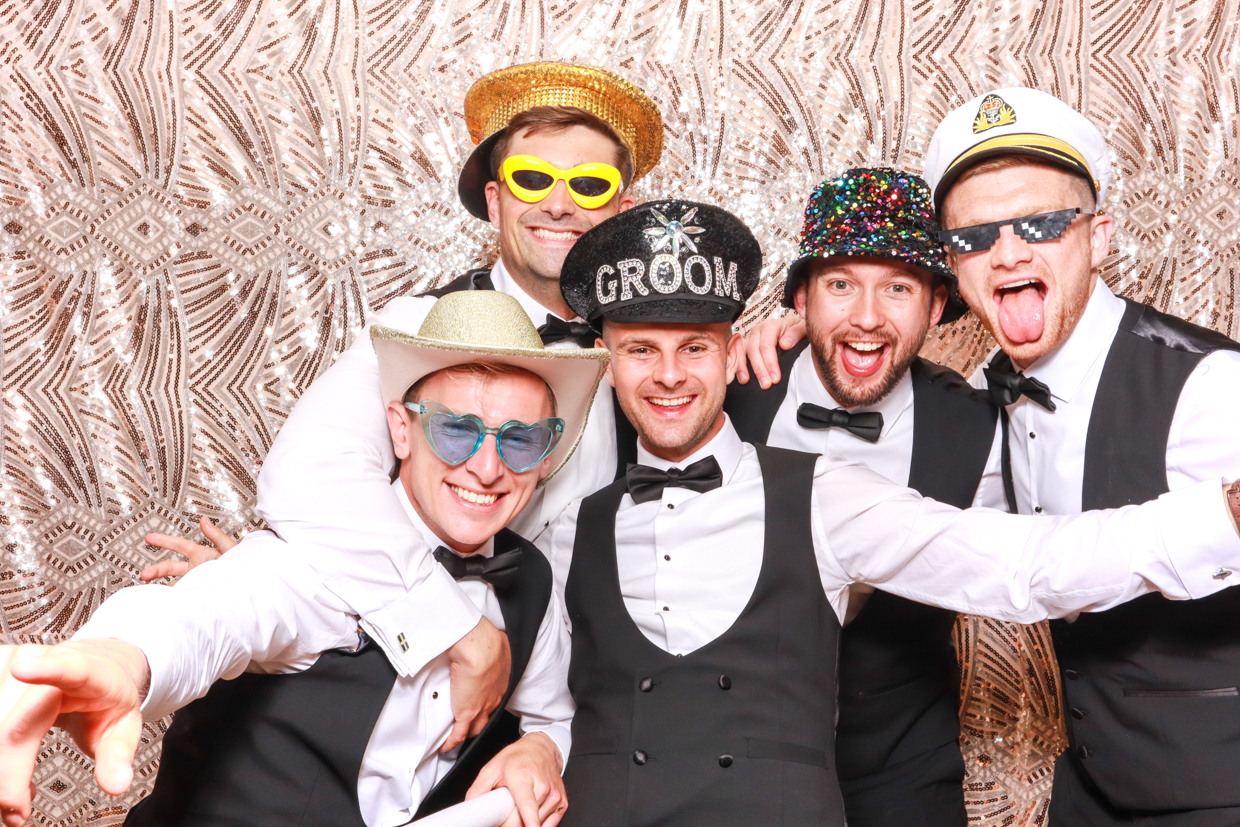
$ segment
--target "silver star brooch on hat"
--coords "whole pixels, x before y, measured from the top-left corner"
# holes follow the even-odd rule
[[[687,212],[678,220],[670,220],[658,211],[652,208],[652,212],[656,219],[661,223],[661,227],[649,228],[644,231],[650,238],[653,253],[663,249],[670,242],[673,248],[673,255],[679,258],[681,242],[693,253],[698,253],[697,247],[689,236],[705,232],[705,228],[690,225],[697,211],[696,207]]]

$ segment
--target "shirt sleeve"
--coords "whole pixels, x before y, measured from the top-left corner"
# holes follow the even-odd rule
[[[256,532],[223,557],[192,569],[175,587],[156,584],[126,587],[105,601],[72,639],[115,638],[128,642],[143,650],[151,669],[151,685],[141,711],[147,720],[157,720],[205,694],[215,680],[236,678],[254,661],[265,672],[292,672],[309,668],[323,650],[358,645],[357,620],[338,597],[323,587],[322,581],[301,556],[267,532]]]
[[[1216,351],[1203,358],[1183,386],[1168,436],[1167,463],[1168,484],[1174,489],[1202,481],[1230,482],[1240,477],[1240,431],[1236,428],[1240,413],[1240,352]]]
[[[1211,481],[1174,491],[1141,506],[1060,516],[1020,516],[980,508],[962,511],[894,485],[860,465],[839,463],[819,458],[814,484],[813,531],[824,587],[832,601],[839,602],[840,582],[864,582],[907,598],[961,612],[1023,623],[1085,611],[1101,611],[1155,590],[1172,599],[1198,598],[1214,593],[1240,579],[1229,574],[1240,566],[1240,539],[1232,523],[1219,482]]]
[[[411,525],[389,480],[395,464],[380,387],[377,362],[367,331],[303,394],[276,438],[259,474],[256,511],[282,539],[303,553],[328,590],[338,596],[385,651],[400,673],[409,676],[469,632],[480,621],[480,611],[434,561],[426,544]],[[402,297],[393,300],[370,322],[416,332],[434,299]]]
[[[533,732],[544,732],[555,742],[561,753],[562,770],[566,765],[571,746],[571,722],[576,708],[568,687],[568,674],[571,652],[571,640],[562,620],[564,610],[558,594],[554,589],[534,645],[529,662],[508,704],[508,710],[520,717],[520,730],[523,735]]]

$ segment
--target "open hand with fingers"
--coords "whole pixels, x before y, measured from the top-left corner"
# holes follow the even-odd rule
[[[540,732],[532,732],[504,749],[483,767],[474,783],[466,794],[466,801],[498,787],[508,787],[517,806],[501,827],[555,827],[560,821],[567,807],[566,791],[561,777],[562,759],[559,749],[550,737]]]
[[[95,776],[100,788],[113,796],[126,792],[133,780],[133,762],[142,726],[140,707],[149,682],[149,668],[142,650],[118,640],[72,641],[55,646],[20,645],[0,647],[0,816],[5,827],[18,827],[31,816],[32,778],[42,739],[54,725],[67,731],[82,750],[96,761]]]
[[[744,341],[746,359],[741,360],[737,370],[737,382],[745,385],[750,379],[750,371],[763,389],[781,381],[778,359],[780,350],[789,350],[806,336],[805,322],[795,313],[778,318],[769,318],[755,325],[745,334]]]
[[[185,538],[154,532],[145,535],[145,541],[152,546],[168,550],[185,557],[187,560],[165,560],[147,567],[140,573],[140,580],[149,581],[164,577],[179,577],[184,575],[191,569],[203,563],[217,558],[239,543],[219,528],[204,515],[200,520],[200,527],[205,537],[212,545],[197,544]]]

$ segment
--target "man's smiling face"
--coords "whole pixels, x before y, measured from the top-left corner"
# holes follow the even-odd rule
[[[929,273],[886,257],[834,257],[815,261],[809,274],[795,294],[796,311],[806,320],[816,371],[833,398],[845,407],[874,405],[891,391],[918,353],[930,326],[939,320],[947,299],[947,289]]]
[[[388,422],[396,457],[401,460],[399,475],[412,504],[430,529],[457,551],[472,552],[510,522],[530,500],[540,479],[550,471],[550,457],[524,473],[516,473],[500,460],[494,435],[487,435],[477,453],[455,467],[443,461],[428,444],[418,417],[411,415],[401,403],[393,402],[388,405]],[[419,398],[441,403],[459,415],[476,414],[487,426],[495,427],[514,419],[528,424],[554,415],[546,384],[536,375],[524,371],[493,376],[443,371],[428,378],[420,389]]]
[[[1059,239],[1031,244],[1017,236],[1011,226],[1002,227],[998,239],[989,250],[966,253],[949,252],[949,259],[959,279],[961,295],[1002,347],[1023,368],[1063,343],[1081,318],[1096,281],[1093,271],[1100,266],[1108,250],[1113,225],[1108,217],[1079,215]],[[1086,182],[1057,167],[1035,163],[1020,163],[991,169],[984,165],[952,186],[942,207],[943,228],[950,229],[1078,207],[1085,213],[1095,212]]]
[[[532,285],[549,280],[556,291],[564,258],[578,237],[597,224],[634,205],[633,197],[620,191],[601,207],[590,210],[584,209],[573,200],[564,181],[559,181],[546,197],[536,203],[527,203],[517,198],[505,184],[493,181],[486,186],[490,221],[499,230],[501,256],[506,267],[519,284]],[[527,132],[511,136],[504,156],[530,155],[540,158],[565,171],[586,162],[617,164],[617,146],[610,138],[590,128],[579,125],[556,131]]]
[[[621,324],[604,321],[604,340],[612,355],[607,374],[623,410],[636,429],[645,448],[655,455],[675,463],[691,454],[722,429],[724,418],[722,407],[727,385],[732,379],[744,349],[739,335],[732,333],[731,324]]]

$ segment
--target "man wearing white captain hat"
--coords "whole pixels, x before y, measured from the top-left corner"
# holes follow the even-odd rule
[[[1001,346],[973,378],[1001,408],[1003,449],[998,460],[1011,510],[1027,514],[1068,514],[1141,502],[1203,480],[1234,479],[1240,472],[1240,439],[1234,421],[1240,406],[1240,343],[1114,294],[1099,276],[1114,226],[1103,210],[1112,171],[1106,141],[1091,121],[1049,94],[1012,87],[982,95],[951,112],[937,128],[927,154],[926,172],[944,228],[942,234],[962,295]],[[1224,592],[1203,601],[1173,602],[1152,594],[1119,608],[1054,623],[1070,747],[1057,761],[1050,813],[1051,827],[1122,824],[1209,827],[1240,822],[1240,595]],[[1239,576],[1220,568],[1220,581]]]

